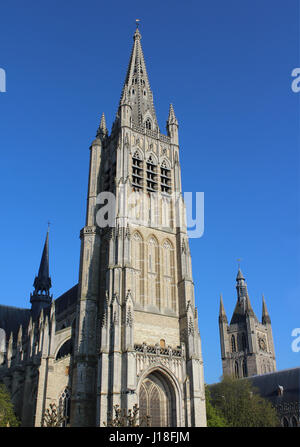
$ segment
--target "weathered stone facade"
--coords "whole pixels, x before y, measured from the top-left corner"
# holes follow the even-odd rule
[[[90,164],[86,224],[80,233],[81,243],[79,284],[51,304],[49,290],[51,283],[43,255],[40,271],[35,283],[37,291],[32,298],[32,310],[26,334],[13,334],[3,355],[4,363],[0,369],[0,375],[11,391],[23,425],[40,425],[42,414],[51,402],[62,403],[70,426],[102,426],[107,423],[115,404],[130,410],[137,402],[141,416],[149,416],[152,426],[206,426],[206,418],[202,352],[194,294],[191,261],[182,194],[179,156],[178,123],[171,104],[167,124],[167,135],[161,134],[157,121],[141,44],[141,36],[137,28],[134,37],[134,44],[116,118],[109,136],[103,114],[96,138],[90,146]]]

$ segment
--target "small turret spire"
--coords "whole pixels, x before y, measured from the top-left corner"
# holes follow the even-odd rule
[[[219,317],[219,321],[226,322],[226,323],[228,322],[224,307],[222,293],[220,296],[220,302]]]
[[[169,114],[168,119],[166,124],[166,128],[168,136],[171,138],[171,142],[177,145],[178,145],[178,122],[174,112],[173,104],[171,102],[169,110]]]
[[[268,312],[264,297],[264,295],[262,295],[262,324],[271,324],[271,320]]]
[[[244,276],[239,266],[236,279],[237,285],[236,285],[238,301],[242,301],[243,300],[247,297],[248,293],[247,288],[247,284],[246,284]]]
[[[169,114],[167,124],[174,124],[178,125],[178,122],[174,112],[173,104],[171,102],[169,109]]]
[[[32,304],[32,311],[35,317],[38,315],[41,309],[51,303],[52,297],[50,294],[50,288],[52,287],[51,280],[49,273],[49,225],[48,228],[45,242],[42,255],[39,269],[38,274],[35,278],[33,286],[35,290],[30,297],[30,301]]]
[[[230,324],[234,324],[244,318],[246,315],[251,316],[255,316],[254,312],[251,305],[249,296],[247,286],[244,276],[239,266],[236,279],[237,301],[232,318]]]
[[[106,124],[106,121],[104,112],[103,111],[101,118],[99,127],[97,131],[96,137],[99,138],[107,136],[108,132]]]

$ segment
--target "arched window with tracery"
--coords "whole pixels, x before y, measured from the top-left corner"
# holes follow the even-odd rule
[[[158,301],[159,297],[158,290],[158,269],[159,263],[158,244],[156,239],[152,235],[148,241],[147,259],[148,279],[148,303],[155,306],[159,305]]]
[[[146,129],[151,130],[152,128],[152,123],[150,119],[151,118],[147,118],[145,122],[145,125]]]
[[[236,340],[234,335],[232,335],[231,338],[231,342],[232,352],[236,352]]]
[[[175,281],[174,254],[174,250],[172,245],[168,239],[163,244],[162,251],[163,249],[163,270],[164,276],[163,280],[164,294],[164,306],[173,310],[176,311]]]
[[[238,361],[235,361],[234,368],[235,366],[235,377],[238,378],[239,378],[239,366]]]
[[[247,342],[245,333],[242,333],[241,339],[242,343],[242,349],[244,352],[247,348]]]
[[[143,241],[141,235],[137,232],[135,232],[132,237],[131,257],[132,261],[132,268],[133,266],[132,273],[133,277],[132,278],[132,286],[134,293],[134,297],[137,302],[142,303],[143,289],[143,282],[142,284],[143,278]]]
[[[175,398],[174,393],[160,374],[152,373],[145,379],[144,379],[141,385],[139,395],[139,409],[140,425],[145,426],[148,418],[148,424],[152,427],[162,427],[175,426],[176,422],[175,419],[176,415]]]
[[[68,387],[66,387],[60,395],[59,398],[59,408],[61,413],[64,418],[64,420],[62,424],[62,426],[68,426],[70,422],[70,411],[71,395],[70,391]]]

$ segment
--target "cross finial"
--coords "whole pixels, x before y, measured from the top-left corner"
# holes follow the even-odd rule
[[[240,268],[240,263],[242,259],[238,258],[240,259],[237,259],[238,265],[239,270]]]
[[[136,27],[138,30],[140,19],[136,19],[135,21],[136,23]]]

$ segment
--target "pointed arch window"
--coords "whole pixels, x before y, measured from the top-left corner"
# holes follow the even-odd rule
[[[158,289],[157,291],[158,285],[158,267],[159,263],[158,256],[158,244],[155,238],[151,237],[148,242],[148,303],[157,306],[158,304]]]
[[[71,395],[70,391],[68,387],[66,387],[60,395],[59,400],[59,408],[64,418],[64,420],[62,424],[62,426],[69,426],[70,422],[70,411]]]
[[[151,130],[152,128],[152,123],[150,119],[151,118],[147,118],[145,122],[145,126],[147,130]]]
[[[139,233],[135,232],[132,238],[131,255],[133,269],[132,272],[133,277],[132,280],[134,295],[137,302],[142,302],[143,288],[143,242],[141,237]]]
[[[236,352],[236,340],[234,335],[232,335],[231,338],[231,342],[232,352]]]
[[[175,275],[175,267],[174,250],[172,245],[167,239],[163,245],[162,249],[163,261],[163,284],[164,292],[163,296],[164,302],[164,306],[175,311],[176,311],[176,298]]]
[[[242,349],[244,352],[247,348],[247,341],[245,333],[242,333]]]
[[[238,361],[235,361],[234,368],[235,366],[235,377],[238,378],[239,378],[239,366]]]
[[[163,381],[159,375],[153,375],[151,374],[142,382],[139,394],[139,409],[140,425],[143,426],[148,425],[147,420],[151,427],[169,427],[175,426],[174,415],[175,417],[175,405],[174,396],[164,380]]]

